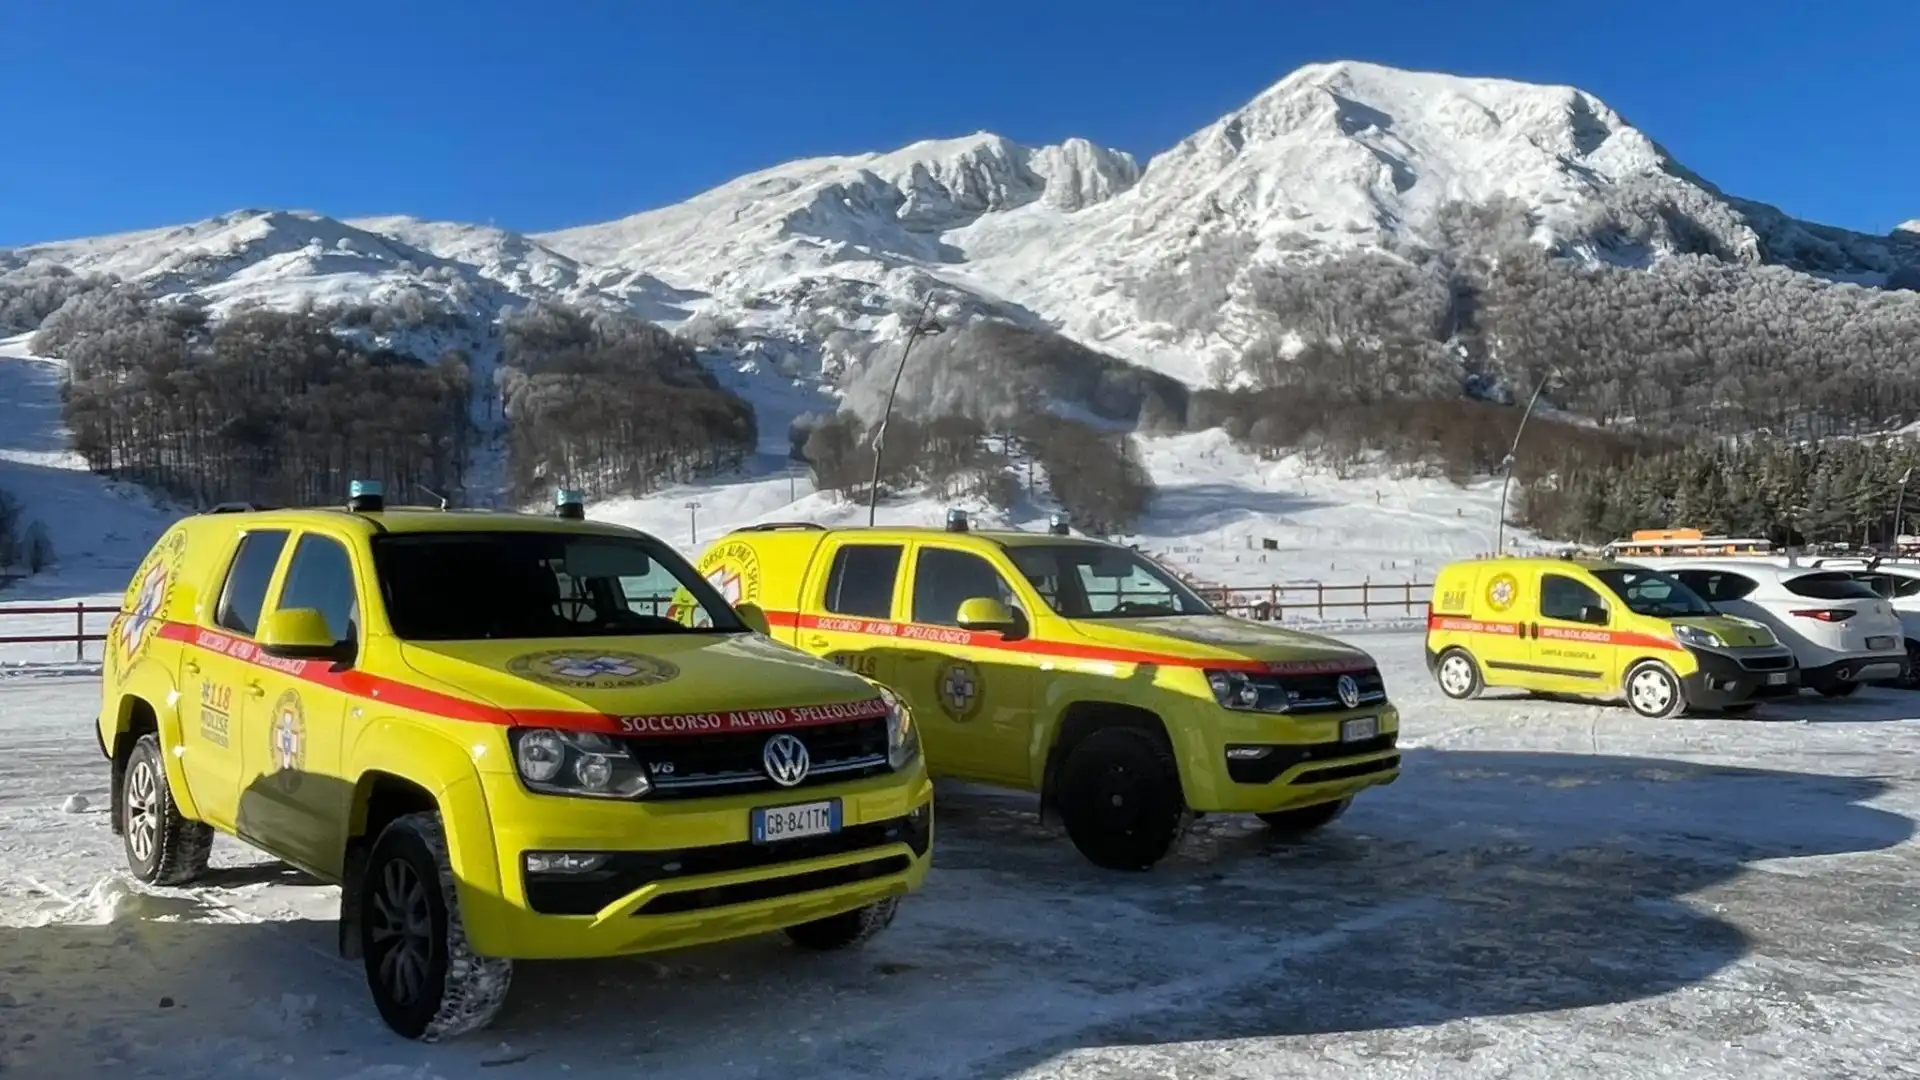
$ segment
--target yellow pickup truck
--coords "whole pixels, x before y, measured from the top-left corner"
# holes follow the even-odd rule
[[[1146,869],[1165,857],[1197,814],[1249,812],[1284,833],[1304,833],[1333,821],[1360,791],[1398,778],[1398,713],[1370,656],[1338,640],[1221,615],[1170,573],[1128,547],[1053,533],[975,531],[957,514],[946,528],[826,528],[809,524],[755,526],[729,533],[705,550],[696,564],[707,582],[786,641],[893,688],[912,707],[934,775],[1038,792],[1043,815],[1057,809],[1075,846],[1092,862],[1110,869]]]
[[[111,768],[113,823],[135,877],[160,886],[188,885],[206,868],[214,832],[225,832],[341,888],[341,951],[364,960],[368,988],[384,1020],[400,1035],[434,1041],[486,1026],[504,1002],[514,960],[596,957],[658,950],[782,930],[801,948],[836,949],[861,943],[891,923],[899,899],[921,885],[931,858],[933,796],[910,713],[883,687],[754,632],[680,555],[649,534],[584,520],[578,495],[562,493],[554,516],[386,507],[376,485],[358,483],[347,507],[217,512],[187,517],[166,532],[136,572],[108,635],[97,737]]]

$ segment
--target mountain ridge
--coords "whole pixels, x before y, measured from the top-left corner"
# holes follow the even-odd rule
[[[243,210],[185,225],[0,250],[0,275],[52,270],[113,274],[221,314],[239,305],[362,304],[412,294],[488,325],[504,310],[540,299],[626,309],[673,328],[702,315],[786,356],[826,388],[850,359],[847,340],[888,341],[930,288],[963,317],[989,315],[1056,332],[1200,387],[1250,339],[1249,281],[1258,268],[1372,248],[1400,252],[1432,247],[1442,206],[1514,199],[1535,217],[1533,240],[1592,261],[1644,266],[1674,253],[1696,253],[1747,265],[1775,263],[1837,281],[1884,286],[1920,262],[1920,230],[1911,222],[1878,237],[1796,219],[1772,206],[1723,194],[1592,94],[1576,88],[1335,61],[1303,66],[1145,162],[1079,138],[1030,147],[985,131],[883,151],[802,159],[746,174],[679,202],[607,222],[536,233],[397,215],[337,219],[309,211]]]

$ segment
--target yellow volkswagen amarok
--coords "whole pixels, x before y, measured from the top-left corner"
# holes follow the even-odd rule
[[[578,497],[563,492],[556,516],[383,507],[375,485],[358,484],[347,509],[215,512],[188,517],[168,530],[136,572],[108,636],[98,737],[112,768],[113,820],[134,875],[151,884],[184,885],[206,868],[214,830],[228,833],[342,888],[341,951],[364,959],[368,986],[384,1021],[404,1036],[435,1040],[486,1026],[504,1002],[513,959],[594,957],[658,950],[782,929],[800,947],[831,950],[861,943],[891,922],[898,899],[921,885],[931,856],[932,792],[909,713],[883,687],[774,641],[750,626],[669,546],[642,532],[582,520]]]
[[[1040,793],[1042,814],[1056,807],[1077,849],[1103,868],[1145,869],[1163,858],[1196,813],[1251,812],[1285,833],[1307,832],[1334,820],[1360,791],[1398,778],[1398,715],[1370,656],[1336,640],[1221,615],[1172,575],[1128,547],[1052,533],[972,531],[957,514],[946,529],[826,529],[816,525],[769,525],[734,531],[704,551],[698,568],[731,601],[759,609],[783,639],[893,687],[912,706],[933,774]]]
[[[1455,699],[1474,698],[1488,686],[1623,699],[1639,715],[1665,719],[1691,708],[1744,713],[1769,697],[1790,696],[1799,690],[1799,674],[1794,655],[1762,624],[1720,613],[1676,578],[1647,568],[1603,560],[1499,557],[1458,562],[1442,567],[1434,584],[1426,643],[1427,664],[1442,692]]]

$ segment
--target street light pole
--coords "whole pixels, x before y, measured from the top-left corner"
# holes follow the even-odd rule
[[[874,526],[877,512],[877,497],[884,437],[904,369],[913,344],[920,337],[940,333],[944,328],[927,318],[935,295],[930,291],[913,326],[909,331],[893,378],[882,419],[874,437],[873,448],[873,463],[869,491],[869,527]]]
[[[1899,483],[1894,518],[1894,533],[1892,546],[1896,557],[1899,555],[1900,537],[1902,533],[1901,523],[1905,491],[1913,472],[1911,465],[1904,471]]]
[[[1504,474],[1496,530],[1495,557],[1504,552],[1504,527],[1507,510],[1508,496],[1518,448],[1525,425],[1542,393],[1555,373],[1550,367],[1536,388],[1519,422],[1508,454],[1502,464]]]

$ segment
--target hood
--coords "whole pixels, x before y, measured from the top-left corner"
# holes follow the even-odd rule
[[[1677,626],[1689,626],[1713,633],[1730,647],[1754,647],[1775,645],[1777,641],[1766,627],[1750,621],[1727,615],[1712,615],[1674,618],[1668,621]]]
[[[411,642],[401,646],[406,663],[424,676],[506,711],[587,711],[605,714],[668,714],[808,707],[872,700],[879,695],[878,687],[841,668],[753,634],[679,634],[644,636],[501,641]]]
[[[1275,669],[1298,667],[1304,670],[1348,670],[1375,666],[1368,653],[1329,637],[1222,615],[1203,616],[1164,616],[1128,619],[1081,619],[1071,624],[1084,639],[1121,650],[1170,656],[1190,660],[1218,660],[1232,664],[1261,663]]]

